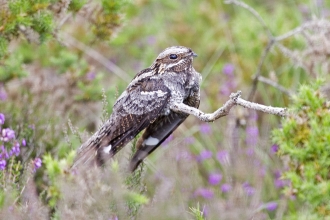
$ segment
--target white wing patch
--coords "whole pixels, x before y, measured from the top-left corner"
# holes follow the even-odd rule
[[[156,90],[158,91],[143,91],[142,90],[141,95],[149,95],[154,96],[152,95],[157,94],[158,97],[162,97],[166,95],[167,93],[168,92],[164,92],[160,90]]]
[[[159,139],[155,138],[151,136],[149,137],[145,140],[144,140],[143,144],[151,146],[153,145],[157,145],[159,143]]]
[[[110,154],[110,151],[112,147],[112,145],[109,145],[103,148],[103,152],[107,154]]]

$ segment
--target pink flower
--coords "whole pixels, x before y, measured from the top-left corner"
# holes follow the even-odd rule
[[[249,183],[245,182],[244,184],[243,182],[243,187],[245,191],[248,196],[252,196],[255,192],[255,188],[250,185]]]
[[[278,205],[277,202],[270,202],[266,204],[265,205],[267,210],[270,211],[275,211],[276,210]]]
[[[273,145],[272,145],[270,150],[271,154],[276,154],[278,152],[279,148],[279,146],[275,144]]]
[[[221,164],[225,164],[229,162],[229,155],[227,151],[226,150],[222,150],[217,153],[217,158]]]
[[[15,154],[17,157],[19,155],[20,151],[20,145],[17,141],[12,148],[9,154],[11,156]]]
[[[89,71],[86,75],[86,79],[90,81],[93,81],[95,79],[96,75],[96,73],[92,71],[90,73]]]
[[[2,113],[0,113],[0,124],[4,124],[5,120],[5,115]]]
[[[8,128],[6,128],[2,130],[2,137],[0,139],[1,140],[5,142],[9,142],[8,141],[15,138],[15,133],[12,129]]]
[[[233,64],[229,63],[228,63],[224,65],[223,69],[223,73],[229,77],[233,77],[233,73],[235,68]]]
[[[209,183],[209,184],[213,185],[217,185],[222,179],[222,175],[218,173],[212,173],[214,174],[210,174],[208,179]]]
[[[246,144],[249,146],[256,146],[258,142],[259,134],[259,130],[257,126],[247,126],[246,131]]]
[[[26,146],[26,140],[24,139],[23,138],[21,144],[22,142],[22,146]]]
[[[208,150],[204,150],[199,154],[201,155],[198,155],[196,159],[197,159],[198,162],[201,162],[212,157],[212,152]]]
[[[229,192],[232,188],[232,186],[226,183],[221,186],[221,190],[224,194],[225,193]]]
[[[1,161],[0,159],[0,170],[4,170],[6,167],[6,160],[2,159]]]
[[[200,188],[196,190],[194,194],[196,195],[194,196],[200,196],[206,199],[209,199],[213,198],[214,194],[210,189],[202,188]]]
[[[34,162],[33,160],[34,166],[34,171],[35,171],[41,167],[42,165],[42,160],[39,158],[35,158]]]
[[[207,135],[212,133],[212,129],[210,125],[208,123],[204,123],[200,125],[200,132],[203,134]]]

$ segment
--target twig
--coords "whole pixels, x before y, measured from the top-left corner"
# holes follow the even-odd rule
[[[248,100],[252,101],[256,92],[258,83],[259,81],[258,79],[261,74],[261,67],[262,67],[265,60],[272,47],[275,43],[276,41],[270,29],[257,11],[245,3],[241,1],[235,0],[226,0],[225,3],[230,4],[234,4],[248,10],[261,24],[263,28],[267,33],[269,40],[267,46],[264,50],[260,60],[257,67],[256,72],[254,75],[253,79],[252,86],[250,93],[248,97]]]
[[[89,47],[76,39],[68,34],[60,33],[64,35],[65,41],[67,43],[81,50],[86,54],[101,64],[111,72],[112,72],[118,76],[122,79],[127,82],[131,82],[131,77],[124,71],[112,62],[104,57],[103,55],[99,53],[95,50]]]
[[[254,96],[257,89],[257,87],[259,80],[258,80],[261,75],[261,68],[269,52],[273,45],[274,45],[275,42],[272,38],[272,40],[268,42],[267,46],[263,52],[263,53],[257,67],[256,74],[254,75],[253,84],[250,93],[248,97],[248,100],[252,101]]]
[[[262,18],[258,12],[248,5],[242,1],[236,0],[225,0],[225,3],[230,4],[234,4],[239,6],[249,11],[260,23],[266,32],[269,38],[269,41],[266,48],[264,50],[260,60],[258,64],[256,72],[253,79],[253,84],[249,95],[248,100],[252,101],[256,92],[258,83],[259,82],[263,81],[259,79],[261,76],[261,68],[264,63],[265,59],[273,46],[276,44],[281,50],[284,54],[288,53],[283,50],[284,46],[280,44],[280,42],[294,35],[302,32],[309,28],[317,26],[318,27],[330,26],[329,22],[325,20],[321,20],[311,21],[304,24],[282,35],[275,37]],[[263,82],[273,86],[283,92],[288,93],[288,90],[274,82],[268,80]],[[294,57],[303,68],[308,69],[306,65],[300,60]]]
[[[256,10],[255,10],[251,7],[245,3],[241,1],[233,0],[226,0],[225,3],[228,4],[234,4],[246,9],[257,18],[257,19],[261,24],[267,33],[270,39],[274,38],[270,30],[262,18]]]
[[[268,106],[263,105],[247,101],[241,98],[240,99],[241,93],[239,90],[238,92],[230,94],[230,98],[223,106],[213,113],[209,113],[209,114],[203,112],[195,108],[189,106],[182,103],[177,103],[172,105],[170,109],[176,112],[184,113],[196,116],[198,118],[203,121],[208,122],[212,122],[216,120],[221,117],[228,115],[232,107],[236,105],[239,105],[243,107],[260,111],[271,114],[282,116],[282,117],[287,116],[287,113],[285,108],[274,107]]]
[[[288,95],[291,96],[292,96],[293,92],[287,89],[281,85],[272,80],[262,76],[259,76],[258,79],[259,81],[269,85]]]
[[[305,30],[315,26],[319,26],[321,27],[325,26],[329,26],[328,21],[324,20],[314,20],[316,21],[311,21],[307,22],[304,24],[284,34],[277,37],[275,37],[275,41],[278,42],[284,40],[288,38]]]

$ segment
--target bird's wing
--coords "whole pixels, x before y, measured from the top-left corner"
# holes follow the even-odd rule
[[[93,137],[81,146],[73,166],[74,167],[81,163],[85,163],[95,158],[98,165],[103,164],[105,160],[111,157],[115,154],[141,131],[147,127],[152,123],[161,115],[171,96],[170,91],[163,83],[162,79],[156,79],[146,78],[129,87],[119,98],[114,107],[113,112],[109,119]]]
[[[171,111],[169,115],[164,115],[157,118],[155,122],[149,125],[142,136],[138,141],[136,146],[137,150],[130,163],[130,171],[134,171],[143,160],[146,157],[156,149],[189,115],[188,114],[178,113]],[[198,91],[184,101],[184,103],[190,106],[197,108],[199,107],[200,100],[199,95],[199,91]]]

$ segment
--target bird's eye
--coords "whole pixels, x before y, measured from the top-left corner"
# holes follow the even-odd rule
[[[170,59],[177,59],[177,55],[175,54],[170,54],[169,58],[170,56]]]

